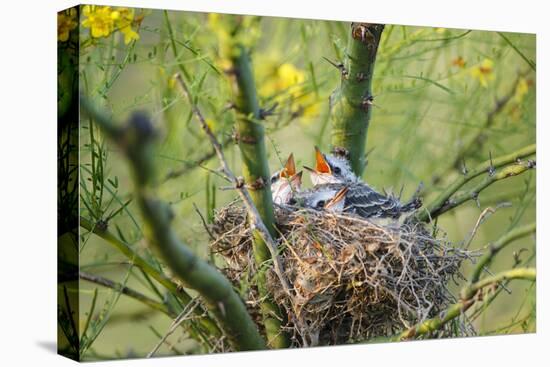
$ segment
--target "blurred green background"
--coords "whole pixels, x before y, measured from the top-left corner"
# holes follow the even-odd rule
[[[426,203],[461,173],[451,167],[459,151],[469,142],[480,137],[463,160],[469,169],[481,162],[535,143],[535,72],[531,60],[535,59],[535,35],[452,29],[387,25],[380,43],[373,82],[374,108],[367,139],[368,165],[363,178],[374,187],[399,192],[403,186],[403,198],[410,197],[422,181]],[[187,73],[195,80],[191,87],[212,128],[223,142],[230,140],[234,115],[228,105],[232,97],[222,58],[225,36],[223,25],[226,16],[176,11],[119,9],[119,17],[126,17],[132,29],[114,28],[99,37],[90,18],[98,8],[82,12],[80,22],[80,86],[84,91],[121,121],[133,110],[147,110],[160,132],[157,162],[161,178],[180,170],[212,150],[173,79],[174,72]],[[339,85],[340,73],[324,57],[336,63],[343,59],[350,25],[345,22],[257,17],[245,18],[261,105],[267,110],[276,103],[274,114],[265,121],[271,171],[279,169],[289,153],[293,152],[299,166],[313,164],[315,143],[324,151],[330,150],[329,95]],[[81,121],[80,141],[81,187],[81,215],[94,219],[109,218],[109,228],[151,261],[155,261],[142,236],[142,223],[139,212],[130,200],[132,188],[127,167],[121,155],[106,143],[98,130],[89,130],[89,120]],[[94,289],[98,287],[97,314],[108,301],[108,320],[84,358],[88,360],[122,357],[143,357],[153,348],[172,322],[169,318],[117,293],[81,280],[80,321],[85,324]],[[495,183],[479,196],[479,206],[472,200],[439,218],[440,233],[458,245],[467,238],[485,207],[500,207],[480,228],[469,248],[482,249],[516,225],[535,221],[535,171],[531,170],[522,175]],[[161,183],[160,192],[176,213],[174,226],[181,238],[202,256],[208,256],[208,237],[193,204],[209,219],[214,207],[220,207],[236,196],[235,192],[218,190],[227,183],[201,167]],[[480,335],[535,331],[535,284],[518,282],[510,284],[511,295],[505,292],[473,323]],[[128,266],[126,259],[99,238],[81,230],[80,270],[121,282],[158,300],[138,270]],[[498,256],[492,268],[494,272],[512,267],[513,253],[522,250],[521,259],[535,266],[535,238],[523,238]],[[156,355],[197,352],[196,345],[178,330],[168,339],[173,348],[163,345]],[[236,173],[241,171],[237,147],[228,142],[226,152]],[[205,162],[206,167],[217,169],[216,159]],[[470,264],[464,264],[464,274],[468,274]]]

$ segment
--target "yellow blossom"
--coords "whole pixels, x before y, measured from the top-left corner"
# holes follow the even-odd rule
[[[478,80],[480,84],[484,87],[488,87],[488,82],[495,79],[495,74],[494,76],[493,68],[494,64],[492,60],[488,59],[484,59],[480,64],[475,66],[470,70],[472,77]]]
[[[521,77],[519,80],[514,93],[514,101],[519,104],[523,101],[524,96],[528,93],[529,89],[529,83],[525,78]]]
[[[70,31],[74,30],[78,25],[76,8],[72,8],[65,11],[59,12],[57,17],[58,23],[58,41],[64,42],[69,39]]]
[[[284,63],[275,67],[268,73],[268,77],[265,81],[260,89],[260,93],[264,95],[269,95],[281,92],[285,92],[290,93],[294,98],[302,94],[301,85],[305,80],[305,76],[304,72],[300,70],[290,63]]]
[[[259,64],[264,65],[269,65],[260,74],[265,74],[259,91],[261,95],[267,97],[275,95],[274,101],[281,103],[289,103],[292,113],[301,117],[314,117],[319,114],[320,102],[316,95],[310,91],[306,91],[304,84],[306,80],[305,72],[296,67],[294,64],[287,62],[277,66],[268,61]]]
[[[118,29],[124,36],[124,42],[127,44],[134,40],[139,39],[139,35],[132,27],[133,23],[135,22],[133,9],[122,7],[113,9],[109,6],[101,6],[85,5],[83,8],[83,15],[85,18],[82,22],[83,27],[90,28],[91,35],[95,38],[106,37]]]
[[[122,32],[124,36],[124,40],[125,44],[127,44],[134,40],[139,39],[139,34],[131,28],[134,21],[134,10],[130,8],[118,8],[112,15],[116,16],[115,20],[117,23],[117,28]]]
[[[103,6],[85,5],[83,8],[83,15],[85,18],[82,22],[82,26],[86,28],[90,28],[91,34],[93,38],[105,37],[109,36],[113,32],[114,28],[114,20],[111,14],[112,12],[110,6]]]

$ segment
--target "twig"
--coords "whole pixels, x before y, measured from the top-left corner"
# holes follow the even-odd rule
[[[208,234],[211,240],[214,240],[215,238],[207,224],[207,223],[204,217],[195,203],[193,203],[193,206],[195,211],[198,215],[200,218],[204,228]]]
[[[485,256],[481,258],[473,272],[471,278],[470,283],[474,283],[478,281],[484,268],[488,266],[492,261],[495,256],[503,249],[509,245],[509,244],[518,239],[526,236],[535,232],[536,232],[536,223],[532,223],[522,226],[510,231],[503,236],[495,242],[489,245],[489,252]]]
[[[509,165],[492,175],[489,174],[486,178],[469,191],[461,193],[452,198],[449,198],[444,205],[431,213],[432,218],[440,215],[470,200],[474,200],[477,202],[480,192],[495,182],[511,177],[516,176],[534,167],[534,161],[528,161],[528,162]]]
[[[237,178],[233,173],[226,160],[221,146],[209,126],[208,126],[202,113],[195,103],[185,82],[179,73],[176,77],[191,105],[192,109],[198,120],[202,128],[208,137],[215,150],[225,175],[232,181],[252,220],[253,226],[260,234],[262,238],[267,245],[272,257],[274,265],[274,270],[277,275],[286,294],[291,297],[290,287],[284,275],[284,272],[279,258],[277,246],[270,233],[263,222],[244,184],[242,179]]]
[[[475,309],[468,319],[472,322],[476,320],[482,313],[484,309],[485,309],[497,298],[501,291],[505,289],[505,288],[510,282],[510,280],[500,283],[503,287],[499,289],[488,298],[484,300],[482,304]],[[518,253],[514,253],[514,263],[512,267],[513,269],[518,267],[520,264],[519,253],[526,249],[521,249]],[[533,252],[532,255],[523,263],[528,264],[535,258],[535,254]]]
[[[146,296],[141,293],[130,288],[126,286],[103,277],[88,273],[80,271],[79,274],[79,278],[105,287],[113,289],[146,305],[163,313],[164,313],[170,317],[174,317],[174,314],[162,303],[156,301]]]
[[[196,290],[204,300],[208,308],[217,319],[233,348],[237,350],[258,350],[265,349],[265,342],[249,314],[242,300],[234,290],[230,281],[215,268],[197,256],[183,243],[178,238],[171,226],[173,215],[170,206],[156,197],[156,166],[154,160],[154,143],[155,132],[149,118],[141,113],[134,113],[125,126],[118,125],[89,102],[86,98],[82,97],[80,102],[83,112],[92,117],[110,140],[117,144],[128,160],[132,169],[136,198],[143,218],[148,228],[149,241],[157,248],[172,271],[180,277],[188,287]]]
[[[167,173],[165,177],[163,178],[162,183],[169,181],[169,180],[177,178],[186,174],[199,167],[203,167],[203,164],[208,161],[216,155],[216,150],[211,150],[200,157],[191,162],[186,162],[179,168],[171,171]],[[223,140],[222,139],[221,145],[224,147],[231,143],[233,139],[230,135]]]
[[[183,310],[173,321],[170,326],[168,330],[158,343],[155,346],[147,355],[146,358],[151,358],[158,350],[170,335],[172,335],[175,330],[182,324],[182,322],[186,320],[196,307],[199,303],[193,302],[187,305]]]
[[[466,286],[461,293],[466,296],[448,308],[442,315],[429,319],[414,326],[406,330],[391,339],[396,340],[406,340],[430,333],[441,329],[445,324],[466,312],[470,307],[483,298],[482,293],[479,297],[475,297],[483,288],[497,284],[505,280],[520,279],[536,281],[536,273],[534,268],[518,268],[499,273],[494,276],[486,278],[469,286]]]
[[[496,169],[519,161],[536,153],[536,145],[532,144],[507,155],[492,159],[482,163],[465,175],[458,178],[445,190],[435,199],[424,208],[416,217],[421,221],[426,221],[437,218],[437,216],[443,213],[442,208],[449,204],[449,200],[460,188],[473,179],[484,174],[490,174]]]
[[[141,257],[127,244],[119,239],[107,229],[100,226],[94,225],[86,218],[80,216],[80,226],[103,239],[108,243],[115,247],[119,251],[133,264],[138,267],[144,272],[153,278],[178,299],[184,306],[188,304],[192,301],[192,297],[188,294],[175,283]],[[220,330],[214,321],[209,316],[205,316],[197,322],[211,335],[220,336],[221,334]],[[198,312],[197,315],[202,315],[204,312]]]

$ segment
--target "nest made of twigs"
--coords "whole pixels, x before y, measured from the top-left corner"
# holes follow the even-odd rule
[[[297,208],[277,207],[275,211],[281,264],[291,289],[291,295],[284,292],[279,279],[268,263],[267,284],[275,302],[286,312],[285,329],[291,333],[295,346],[330,345],[369,340],[376,337],[388,336],[438,314],[454,300],[447,287],[449,281],[461,276],[459,270],[462,261],[469,257],[468,253],[452,246],[447,240],[434,238],[423,224],[412,221],[379,221],[363,219],[354,215],[330,213]],[[211,230],[214,237],[210,249],[224,258],[226,263],[225,273],[242,293],[250,312],[260,325],[259,297],[254,278],[257,270],[252,249],[252,236],[244,208],[236,201],[217,211]],[[464,324],[459,328],[445,328],[438,336],[453,336],[469,334]]]

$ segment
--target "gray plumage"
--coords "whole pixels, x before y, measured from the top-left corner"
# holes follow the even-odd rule
[[[419,198],[414,198],[408,203],[402,204],[397,197],[391,195],[384,195],[377,192],[369,186],[363,183],[349,183],[345,184],[335,183],[318,185],[312,189],[303,191],[297,194],[293,199],[293,204],[306,207],[317,210],[322,210],[327,201],[326,197],[326,193],[331,193],[333,195],[345,187],[348,188],[344,201],[343,211],[347,213],[353,213],[364,218],[398,218],[404,213],[410,212],[420,207],[422,203]],[[324,193],[319,196],[319,192]]]

